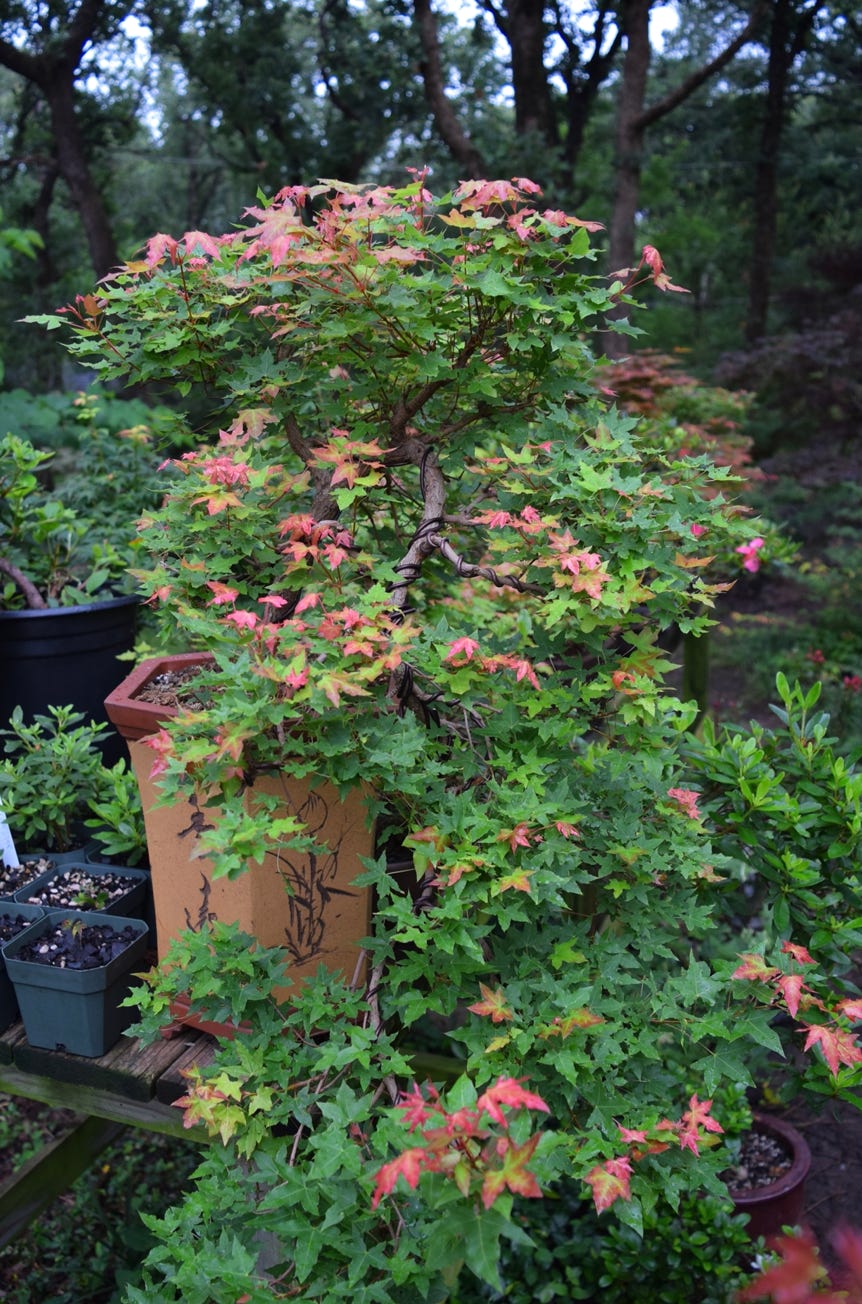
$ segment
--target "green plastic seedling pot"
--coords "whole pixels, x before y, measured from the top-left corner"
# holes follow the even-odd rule
[[[0,933],[0,1032],[5,1032],[8,1027],[17,1020],[19,1011],[13,985],[7,974],[3,952],[5,945],[14,940],[11,936],[5,943]],[[7,918],[23,920],[22,931],[36,921],[44,917],[45,911],[40,907],[0,901],[0,920]]]
[[[37,902],[30,900],[55,880],[61,880],[72,871],[80,871],[93,880],[112,875],[117,875],[134,880],[134,885],[122,894],[94,912],[101,914],[142,917],[150,880],[146,871],[130,867],[87,863],[81,859],[74,862],[67,862],[43,873],[18,890],[13,897],[14,901],[27,904],[40,904],[45,911],[60,910],[79,912],[86,907],[71,903],[63,905],[53,905],[49,902]]]
[[[7,973],[14,987],[27,1038],[31,1046],[89,1057],[101,1057],[111,1048],[136,1017],[134,1010],[120,1006],[134,984],[133,970],[138,966],[147,944],[147,924],[142,920],[88,911],[49,911],[10,942],[4,950]],[[130,924],[137,936],[127,947],[105,965],[85,970],[62,968],[20,958],[20,952],[28,944],[46,934],[61,920],[78,921],[85,925],[111,925],[119,930]]]

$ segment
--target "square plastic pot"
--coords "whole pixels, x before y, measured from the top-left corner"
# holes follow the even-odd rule
[[[49,911],[7,944],[3,951],[8,976],[13,984],[27,1038],[31,1046],[89,1057],[100,1057],[110,1049],[136,1018],[135,1010],[120,1006],[133,986],[133,974],[147,946],[147,925],[143,920],[112,916],[96,912]],[[20,952],[29,943],[44,935],[59,922],[65,920],[101,925],[107,922],[119,930],[129,924],[136,934],[135,939],[106,965],[86,970],[75,970],[42,964],[20,958]]]
[[[3,947],[15,938],[9,937],[6,942],[0,941],[0,1033],[5,1032],[8,1027],[17,1020],[19,1012],[18,1004],[13,985],[7,974],[3,952]],[[44,917],[45,911],[38,907],[0,901],[0,919],[7,917],[24,921],[22,927],[15,936],[38,920]]]
[[[149,886],[149,874],[145,871],[124,866],[112,866],[79,861],[65,863],[38,876],[14,894],[13,900],[18,903],[40,905],[43,910],[78,910],[82,909],[74,904],[58,905],[30,900],[53,882],[60,881],[77,869],[94,880],[116,874],[134,880],[134,885],[117,898],[101,908],[93,908],[95,913],[116,916],[142,917]]]

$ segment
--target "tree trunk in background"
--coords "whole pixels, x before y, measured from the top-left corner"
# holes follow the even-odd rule
[[[548,80],[548,73],[545,62],[545,44],[548,33],[545,22],[546,0],[510,0],[502,9],[489,0],[485,0],[485,6],[510,47],[512,82],[515,106],[515,130],[518,135],[534,133],[549,147],[557,146],[559,137],[558,126]]]
[[[778,178],[781,142],[787,107],[789,75],[793,64],[806,45],[818,10],[822,7],[821,0],[816,0],[807,10],[797,11],[795,0],[772,0],[766,99],[756,162],[753,202],[753,240],[749,273],[749,295],[745,331],[746,342],[752,344],[766,334],[772,271],[778,219]]]
[[[59,171],[68,188],[84,228],[90,257],[96,276],[100,279],[117,266],[120,261],[112,228],[100,192],[95,183],[87,161],[86,147],[80,129],[75,109],[74,72],[69,77],[45,82],[43,88],[49,105],[56,147]]]
[[[487,170],[481,154],[463,128],[446,94],[445,81],[440,56],[440,49],[436,17],[429,0],[414,0],[414,11],[421,43],[423,56],[421,70],[426,96],[440,134],[452,156],[465,170],[465,180],[483,177]]]
[[[745,28],[714,58],[691,74],[674,89],[648,108],[644,108],[651,51],[649,36],[649,15],[653,0],[625,0],[620,16],[627,45],[618,104],[615,144],[616,183],[610,230],[608,265],[610,273],[636,265],[635,240],[636,216],[639,196],[645,132],[652,124],[668,114],[732,60],[740,49],[751,40],[765,12],[767,0],[756,0]],[[611,333],[604,343],[608,357],[620,357],[630,350],[625,338]],[[618,316],[625,317],[626,309],[620,309]]]
[[[75,83],[79,63],[84,51],[90,44],[102,16],[103,0],[82,0],[77,10],[70,14],[68,28],[40,52],[20,48],[5,40],[0,40],[0,64],[37,86],[48,103],[59,171],[68,188],[84,229],[91,260],[97,277],[105,276],[119,261],[113,233],[101,195],[92,177],[77,113]]]

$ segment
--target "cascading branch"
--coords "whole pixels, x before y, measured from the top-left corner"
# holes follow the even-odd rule
[[[366,790],[370,811],[413,857],[418,890],[406,894],[378,859],[362,868],[377,897],[366,985],[323,971],[285,1008],[270,999],[282,959],[224,927],[184,938],[143,999],[145,1032],[154,1033],[178,985],[205,1011],[247,1022],[252,1030],[221,1050],[214,1066],[191,1075],[184,1108],[218,1135],[187,1202],[161,1222],[144,1293],[129,1290],[129,1300],[294,1297],[362,1301],[444,1298],[463,1264],[497,1287],[500,1237],[518,1235],[515,1197],[537,1197],[564,1174],[639,1229],[644,1209],[693,1189],[720,1191],[721,1092],[749,1080],[752,1048],[782,1049],[762,988],[708,951],[723,858],[712,850],[679,750],[694,711],[666,689],[662,631],[702,632],[723,579],[715,565],[764,535],[733,508],[730,472],[651,444],[648,431],[610,406],[594,376],[591,344],[627,287],[588,275],[593,224],[545,206],[531,181],[472,181],[436,198],[421,174],[407,187],[294,186],[251,209],[228,235],[154,236],[142,261],[129,264],[46,324],[72,326],[71,351],[107,379],[175,385],[197,447],[166,465],[165,503],[140,523],[150,562],[137,576],[171,638],[213,653],[206,709],[178,716],[153,743],[165,799],[195,787],[224,814],[202,841],[221,873],[239,873],[258,846],[308,846],[308,830],[241,802],[249,778],[274,764]],[[648,246],[638,272],[672,290],[658,253]],[[429,1016],[449,1054],[427,1058]],[[266,1267],[258,1256],[260,1232],[276,1246]]]

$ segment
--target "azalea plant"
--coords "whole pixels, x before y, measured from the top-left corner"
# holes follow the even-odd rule
[[[637,420],[610,405],[595,376],[591,342],[627,287],[590,275],[592,223],[544,206],[534,183],[473,181],[436,198],[420,174],[406,187],[294,186],[250,209],[229,235],[154,236],[144,255],[46,323],[72,328],[71,351],[106,380],[175,383],[199,447],[165,468],[165,503],[141,522],[149,563],[135,572],[172,645],[212,654],[200,678],[201,710],[182,712],[152,741],[164,801],[193,795],[221,812],[201,841],[220,874],[239,875],[268,848],[313,848],[313,832],[242,798],[253,776],[276,767],[364,792],[381,853],[356,867],[357,883],[374,888],[374,923],[355,975],[321,970],[279,1004],[286,958],[222,923],[180,937],[140,999],[143,1035],[156,1035],[180,989],[203,1014],[243,1026],[208,1068],[191,1071],[182,1108],[214,1135],[186,1203],[151,1225],[160,1239],[130,1300],[439,1300],[456,1291],[462,1266],[498,1287],[500,1238],[522,1238],[515,1201],[541,1199],[563,1177],[639,1232],[646,1214],[700,1189],[722,1196],[722,1123],[711,1103],[720,1087],[748,1081],[752,1047],[781,1052],[774,1012],[740,959],[702,959],[723,860],[711,845],[679,748],[697,709],[666,691],[662,631],[704,632],[725,577],[715,574],[715,557],[755,558],[766,528],[734,511],[731,469],[654,444]],[[411,891],[387,870],[387,846],[413,858]],[[647,249],[637,274],[671,289],[658,251]],[[826,1006],[813,1020],[845,1017]]]

